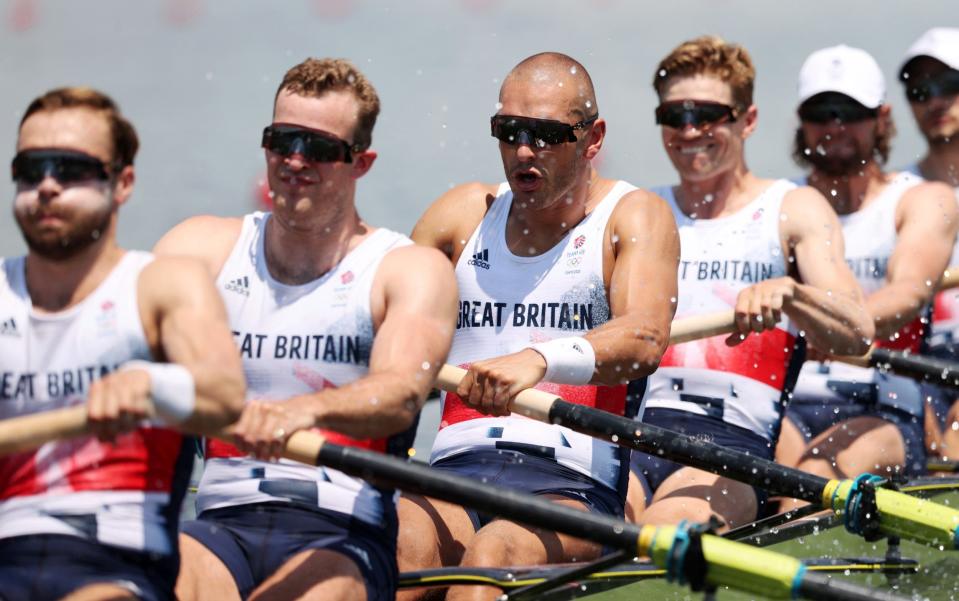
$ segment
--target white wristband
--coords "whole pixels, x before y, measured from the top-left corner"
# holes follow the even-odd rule
[[[542,355],[546,362],[547,368],[544,380],[550,382],[561,384],[583,385],[589,383],[593,376],[595,368],[595,352],[590,343],[584,337],[564,337],[541,343],[534,344],[529,347]]]
[[[149,373],[150,379],[150,387],[153,404],[157,414],[163,421],[169,424],[181,423],[190,417],[194,411],[196,399],[195,384],[192,374],[183,366],[171,363],[158,363],[136,360],[125,362],[120,368],[123,371],[134,369],[141,369]]]

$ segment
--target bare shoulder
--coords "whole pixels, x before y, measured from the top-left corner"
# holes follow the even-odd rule
[[[959,207],[954,189],[944,183],[935,181],[924,181],[907,190],[903,196],[900,206],[907,210],[919,210],[926,211],[932,209],[939,210],[938,217],[955,217],[959,212]]]
[[[241,232],[243,222],[242,218],[227,218],[212,216],[195,216],[187,219],[175,226],[158,241],[153,251],[157,256],[188,256],[201,260],[211,274],[216,275],[232,249]]]
[[[138,282],[138,295],[143,306],[169,309],[187,305],[205,305],[211,297],[218,300],[210,273],[204,263],[196,257],[182,256],[157,256],[141,272]]]
[[[472,182],[451,188],[434,201],[417,223],[411,236],[415,242],[438,248],[444,249],[465,232],[471,232],[482,219],[496,195],[498,185]]]
[[[839,227],[838,217],[830,204],[820,192],[811,186],[800,186],[787,192],[783,198],[781,209],[780,231],[792,237],[800,236],[814,228],[818,231],[825,226],[832,226]]]
[[[417,244],[413,244],[396,248],[388,252],[382,260],[377,276],[385,284],[409,282],[419,285],[425,280],[441,280],[445,285],[449,279],[455,279],[452,265],[447,257],[438,249]]]
[[[635,232],[639,228],[646,231],[650,228],[665,228],[674,232],[676,228],[673,212],[668,203],[660,196],[648,190],[638,189],[628,193],[622,197],[613,212],[610,219],[611,225],[617,233],[624,228]]]

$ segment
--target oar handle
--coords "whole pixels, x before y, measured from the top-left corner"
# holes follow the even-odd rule
[[[48,442],[60,439],[78,437],[88,433],[87,422],[87,409],[84,404],[67,408],[42,412],[0,421],[0,456],[33,450]]]
[[[941,290],[949,289],[959,287],[959,265],[947,267],[939,283],[938,289]]]
[[[511,411],[538,421],[549,422],[550,411],[554,403],[559,397],[537,389],[526,389],[518,394],[510,405]],[[467,374],[466,369],[447,364],[441,368],[437,377],[436,386],[444,391],[455,393],[460,382]]]
[[[714,313],[677,319],[672,322],[670,333],[670,344],[674,345],[719,335],[730,334],[736,331],[734,311],[729,310]]]

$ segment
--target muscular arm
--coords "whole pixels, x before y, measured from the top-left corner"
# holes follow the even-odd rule
[[[449,261],[433,249],[414,246],[395,250],[386,257],[380,267],[381,287],[385,313],[374,340],[368,375],[343,387],[301,397],[310,407],[317,426],[343,433],[356,438],[373,438],[387,436],[404,430],[410,426],[421,407],[450,348],[456,317],[457,295],[455,279]]]
[[[139,285],[140,300],[154,315],[163,359],[187,368],[195,380],[196,403],[192,416],[180,425],[181,429],[198,434],[212,434],[235,421],[243,407],[245,386],[240,359],[233,342],[222,301],[203,265],[191,258],[156,258],[143,270]]]
[[[596,370],[592,383],[614,385],[648,375],[655,371],[668,344],[670,324],[676,310],[677,288],[677,269],[680,256],[679,236],[672,213],[664,201],[652,193],[637,190],[621,200],[611,219],[610,228],[613,243],[614,261],[609,291],[612,319],[584,335],[593,347],[596,355]]]
[[[197,216],[185,220],[172,228],[154,246],[153,253],[158,256],[184,256],[193,257],[203,262],[212,277],[216,278],[238,238],[242,225],[242,220],[235,218],[223,218],[211,216]]]
[[[781,231],[789,246],[800,277],[790,298],[785,299],[783,310],[817,349],[836,354],[859,355],[868,351],[868,341],[873,337],[873,327],[863,305],[863,298],[859,285],[844,259],[844,245],[841,226],[837,217],[824,198],[812,188],[800,188],[788,194],[783,203],[782,210],[783,217]]]
[[[383,315],[376,331],[367,375],[342,387],[294,397],[281,402],[250,402],[235,429],[238,445],[262,458],[278,457],[282,441],[296,430],[313,427],[329,429],[359,439],[389,436],[410,427],[450,349],[455,322],[457,293],[452,269],[448,260],[434,249],[410,245],[390,252],[380,265],[372,291],[372,306],[375,322],[377,314]]]
[[[921,308],[931,301],[938,282],[949,261],[959,225],[959,212],[952,189],[941,183],[928,182],[911,188],[900,203],[897,216],[897,243],[888,264],[885,285],[866,299],[866,306],[875,321],[876,339],[886,340],[916,318]]]

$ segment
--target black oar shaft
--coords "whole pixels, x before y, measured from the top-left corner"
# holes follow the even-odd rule
[[[558,532],[636,553],[640,528],[611,517],[577,510],[526,494],[491,486],[484,486],[476,480],[438,471],[421,464],[399,461],[394,458],[370,451],[325,442],[319,451],[318,463],[364,479],[379,486],[400,488],[405,491],[441,499],[445,501],[471,507],[483,512],[501,516],[532,526]]]
[[[904,597],[876,589],[865,590],[860,586],[836,578],[832,578],[819,574],[811,574],[807,570],[799,587],[799,593],[802,597],[815,600],[852,601],[903,601]]]
[[[925,380],[936,385],[959,390],[959,362],[950,361],[881,348],[877,348],[872,351],[869,357],[869,365],[884,369],[896,374],[916,379]]]
[[[824,478],[724,447],[607,412],[557,399],[550,408],[550,421],[610,442],[642,451],[762,488],[773,494],[798,498],[817,504],[822,502],[822,492],[828,480]]]

